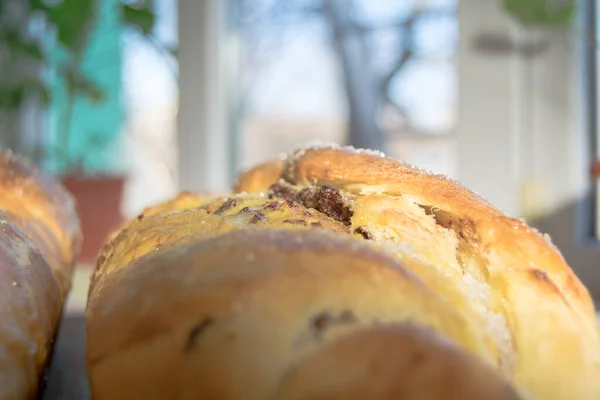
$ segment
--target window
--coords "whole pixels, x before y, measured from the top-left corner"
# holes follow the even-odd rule
[[[457,114],[457,75],[455,58],[457,42],[457,0],[441,0],[392,2],[384,0],[317,0],[269,1],[237,0],[236,4],[242,43],[241,85],[240,102],[241,118],[238,167],[247,167],[314,140],[353,144],[360,147],[379,148],[393,156],[441,173],[455,175],[454,131]]]
[[[177,190],[177,154],[176,127],[178,92],[178,65],[172,50],[177,49],[177,10],[175,2],[168,0],[154,1],[156,21],[153,33],[150,37],[145,37],[132,30],[125,30],[122,35],[122,105],[125,115],[122,141],[128,155],[128,179],[124,204],[124,213],[129,216],[134,215],[147,206],[161,201],[175,194]]]
[[[340,5],[333,0],[209,0],[201,2],[179,2],[180,39],[178,53],[180,65],[179,148],[181,190],[227,191],[236,170],[270,158],[313,139],[346,142],[378,144],[372,129],[375,121],[387,153],[456,178],[485,197],[511,217],[524,216],[539,229],[550,234],[568,261],[594,295],[600,298],[600,277],[597,266],[598,248],[577,240],[575,216],[584,190],[584,158],[589,158],[591,146],[582,142],[594,126],[595,103],[587,90],[585,99],[576,92],[591,87],[588,73],[583,82],[580,53],[587,59],[598,56],[597,49],[584,51],[581,37],[568,30],[544,30],[542,35],[518,28],[501,1],[461,0],[412,1],[356,0],[335,17],[344,19],[343,41],[333,34],[332,14],[326,14],[320,4]],[[382,81],[393,62],[405,51],[407,42],[418,47],[419,55],[406,62],[390,82],[391,92],[370,92],[363,87]],[[351,104],[347,97],[368,105],[368,117],[359,121],[370,137],[352,137]],[[236,15],[233,34],[222,20],[222,4],[233,5]],[[594,222],[589,215],[595,204],[590,204],[580,221],[585,222],[587,239],[594,236]],[[340,43],[351,53],[345,55],[360,62],[347,63],[358,70],[346,74]],[[582,107],[587,109],[587,130],[579,127]],[[412,28],[412,42],[398,25],[403,22]],[[352,83],[361,96],[346,96]],[[231,82],[231,69],[242,79]],[[425,103],[431,120],[422,117]],[[408,24],[416,11],[421,18]],[[587,71],[597,64],[586,61]],[[241,48],[241,64],[236,59]]]

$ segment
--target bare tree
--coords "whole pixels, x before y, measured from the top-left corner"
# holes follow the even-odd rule
[[[238,0],[240,6],[241,26],[254,62],[253,68],[260,68],[261,64],[268,62],[269,57],[275,57],[285,35],[281,33],[289,22],[299,19],[318,18],[330,26],[332,42],[344,74],[344,86],[349,113],[349,124],[348,141],[351,145],[385,151],[386,143],[385,136],[378,121],[378,116],[382,107],[390,107],[408,124],[411,124],[404,106],[396,101],[391,94],[391,89],[394,79],[410,62],[419,55],[414,40],[417,22],[425,18],[440,15],[447,15],[454,10],[433,11],[416,9],[410,14],[398,20],[379,25],[365,24],[359,20],[355,0],[274,0],[266,8],[256,10],[255,2],[247,0]],[[387,71],[382,72],[375,69],[370,56],[369,34],[380,29],[399,29],[402,39],[402,44],[394,61]],[[261,29],[270,23],[275,24],[282,29],[278,34],[266,35]],[[252,87],[247,85],[246,93]]]
[[[349,128],[349,143],[357,147],[385,150],[385,142],[384,135],[377,122],[377,114],[379,99],[379,94],[377,78],[372,70],[369,54],[368,44],[365,40],[363,31],[355,20],[356,13],[353,2],[344,0],[323,0],[322,10],[332,27],[334,43],[341,63],[343,67],[345,87],[350,119]]]

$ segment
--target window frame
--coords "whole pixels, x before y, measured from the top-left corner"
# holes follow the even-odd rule
[[[595,43],[600,36],[599,27],[597,20],[599,8],[598,0],[581,0],[580,5],[580,18],[579,25],[583,32],[581,48],[581,66],[582,78],[579,83],[582,91],[582,124],[586,133],[586,144],[585,165],[590,166],[594,160],[600,159],[600,150],[598,138],[599,132],[599,104],[600,88],[598,78],[600,54]],[[586,178],[589,189],[580,206],[579,218],[576,228],[579,234],[579,239],[584,242],[596,244],[600,236],[600,177],[595,178],[589,174]]]
[[[178,22],[179,44],[178,49],[179,73],[178,146],[178,189],[199,192],[228,193],[237,171],[237,104],[235,100],[237,92],[239,57],[239,36],[233,21],[235,14],[232,0],[205,0],[201,1],[178,1]]]

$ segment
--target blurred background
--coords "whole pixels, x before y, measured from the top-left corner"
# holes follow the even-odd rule
[[[71,303],[74,311],[83,307],[91,263],[108,231],[123,219],[182,190],[226,192],[238,171],[314,140],[380,149],[390,155],[463,182],[511,216],[523,218],[551,236],[594,296],[600,299],[600,216],[597,192],[598,118],[598,43],[597,0],[217,0],[0,0],[0,145],[25,155],[62,181],[78,200],[86,238]]]

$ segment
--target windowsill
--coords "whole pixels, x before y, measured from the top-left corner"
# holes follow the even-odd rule
[[[77,265],[73,275],[72,287],[67,300],[65,308],[65,313],[68,315],[79,315],[84,313],[87,301],[87,295],[91,276],[93,269],[92,267],[85,265]]]

